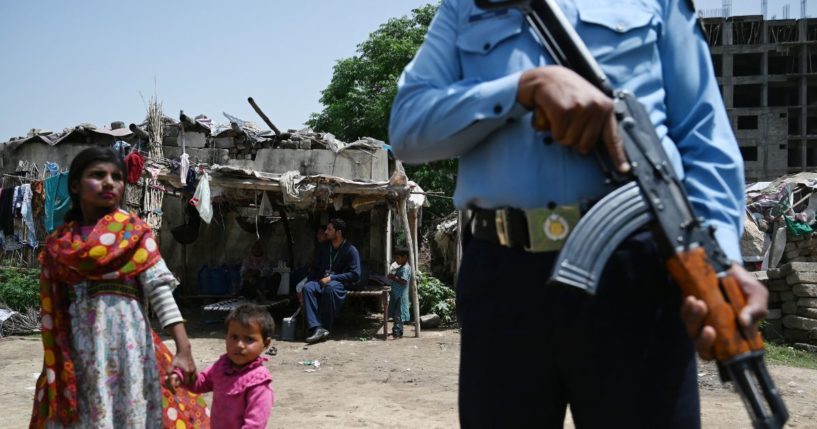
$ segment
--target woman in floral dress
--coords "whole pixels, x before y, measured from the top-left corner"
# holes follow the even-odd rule
[[[123,199],[126,168],[120,155],[108,148],[90,148],[79,153],[72,162],[69,173],[69,191],[73,205],[66,217],[66,223],[49,236],[41,255],[41,317],[44,352],[43,370],[37,382],[31,424],[32,428],[159,428],[163,427],[182,428],[209,427],[209,417],[204,401],[196,395],[178,390],[174,395],[161,386],[167,369],[178,368],[188,377],[194,377],[196,370],[182,317],[171,293],[178,283],[165,264],[149,226],[135,215],[119,209]],[[161,325],[176,343],[176,353],[174,357],[150,327],[146,310],[148,303],[157,315]]]

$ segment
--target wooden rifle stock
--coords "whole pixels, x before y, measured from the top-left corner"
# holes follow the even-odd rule
[[[752,351],[763,350],[763,341],[758,331],[749,338],[745,338],[742,330],[738,325],[738,315],[746,303],[744,294],[735,277],[727,274],[719,279],[703,248],[699,247],[678,253],[668,259],[667,266],[669,272],[682,291],[684,296],[692,296],[705,302],[709,310],[704,323],[715,328],[716,338],[713,347],[715,359],[719,361],[725,361],[733,357]]]

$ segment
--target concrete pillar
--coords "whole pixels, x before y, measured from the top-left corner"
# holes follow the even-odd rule
[[[732,51],[727,47],[732,46],[732,22],[727,20],[723,21],[722,34],[722,40],[723,44],[722,53],[722,74],[723,96],[724,102],[727,107],[734,107],[733,94],[734,94],[733,81],[733,60]]]
[[[800,19],[797,23],[798,27],[799,39],[801,43],[799,49],[799,92],[800,114],[800,136],[802,160],[802,169],[806,172],[807,161],[806,157],[807,151],[807,122],[808,117],[807,98],[807,73],[808,45],[805,43],[807,39],[807,19]]]

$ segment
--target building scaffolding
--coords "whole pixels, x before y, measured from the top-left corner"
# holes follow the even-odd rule
[[[798,19],[766,20],[762,15],[749,16],[702,18],[716,76],[746,164],[746,177],[749,182],[767,180],[790,173],[817,169],[817,60],[817,19],[810,18]]]

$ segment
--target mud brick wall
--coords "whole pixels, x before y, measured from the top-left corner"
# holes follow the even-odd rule
[[[817,262],[789,262],[777,268],[754,273],[759,279],[766,284],[770,292],[769,301],[769,313],[764,330],[764,336],[771,340],[784,340],[791,343],[799,343],[817,345]]]

